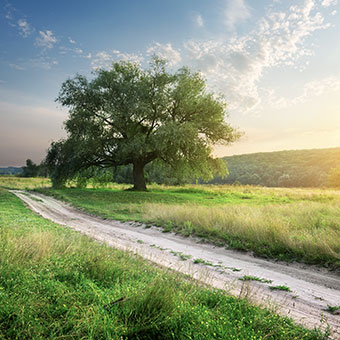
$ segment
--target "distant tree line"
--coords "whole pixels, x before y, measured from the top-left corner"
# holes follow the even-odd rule
[[[329,148],[331,149],[297,150],[238,155],[223,158],[227,165],[229,173],[228,177],[222,178],[216,175],[209,183],[199,179],[198,183],[257,185],[271,187],[340,187],[340,148]],[[77,173],[73,179],[79,186],[84,186],[90,180],[94,183],[101,184],[111,182],[133,184],[133,167],[131,164],[109,168],[92,167]],[[145,168],[145,177],[147,182],[170,185],[179,185],[189,183],[196,183],[196,178],[190,172],[176,171],[170,166],[156,160],[148,164]],[[17,175],[25,177],[48,176],[47,168],[44,162],[36,164],[28,158],[25,166],[21,168],[14,168]],[[22,171],[18,174],[18,169]]]
[[[210,181],[199,180],[198,183],[219,184],[230,184],[257,185],[271,187],[340,187],[340,148],[333,148],[331,149],[303,150],[284,151],[241,155],[223,158],[227,165],[229,173],[227,177],[223,178],[216,176]],[[189,183],[196,183],[196,179],[188,173],[176,172],[171,167],[159,162],[152,162],[145,167],[145,176],[148,183],[154,183],[172,185],[177,185]],[[79,174],[78,180],[80,185],[91,178],[95,181],[99,182],[112,181],[118,183],[133,183],[133,169],[131,165],[117,167],[109,170],[105,169],[90,169],[85,172]]]
[[[20,176],[25,177],[47,177],[48,173],[47,168],[43,160],[39,165],[34,163],[31,159],[27,159],[26,162],[26,166],[24,166],[22,167],[22,171],[20,174]]]
[[[0,168],[0,175],[4,175],[8,176],[9,175],[13,175],[17,176],[21,174],[22,172],[22,168],[20,167],[4,167]]]

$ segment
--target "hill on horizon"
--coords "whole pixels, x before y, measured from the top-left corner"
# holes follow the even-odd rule
[[[230,175],[225,178],[216,177],[208,183],[215,184],[232,184],[236,183],[258,185],[273,187],[322,187],[328,185],[328,177],[331,169],[340,166],[340,147],[335,148],[319,149],[292,150],[269,152],[264,152],[238,155],[223,157],[227,164]]]

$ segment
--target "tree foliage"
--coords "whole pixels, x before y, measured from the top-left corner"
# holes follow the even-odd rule
[[[340,165],[336,167],[331,169],[328,179],[329,186],[339,188],[340,186]]]
[[[226,174],[225,163],[212,157],[212,144],[227,144],[237,139],[239,135],[226,121],[226,105],[223,98],[207,91],[205,82],[199,73],[192,73],[188,68],[182,68],[173,73],[167,71],[163,60],[154,57],[149,69],[145,70],[133,63],[125,62],[115,62],[110,70],[103,69],[96,71],[94,79],[90,80],[83,76],[79,75],[64,82],[57,100],[61,105],[69,108],[69,116],[64,125],[68,135],[66,139],[52,143],[46,158],[54,185],[61,185],[66,179],[74,177],[77,173],[93,167],[108,168],[132,164],[134,189],[145,190],[144,166],[156,160],[168,164],[175,171],[208,180],[216,172],[222,176]]]
[[[22,168],[22,172],[20,175],[23,177],[34,177],[41,176],[46,177],[47,175],[47,170],[46,165],[42,161],[39,165],[34,163],[31,159],[27,159],[26,162],[26,166],[23,166]]]

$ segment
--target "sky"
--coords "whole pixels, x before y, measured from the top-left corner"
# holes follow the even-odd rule
[[[146,68],[152,55],[156,54],[167,59],[169,68],[175,70],[185,65],[195,71],[201,72],[210,90],[224,95],[228,104],[228,116],[226,120],[245,134],[241,140],[230,146],[218,146],[213,150],[216,156],[281,150],[340,147],[340,6],[337,0],[172,0],[48,1],[0,0],[0,166],[22,166],[28,158],[38,163],[44,158],[50,143],[64,137],[63,122],[67,117],[67,109],[59,107],[55,100],[63,82],[78,73],[91,78],[96,68],[109,68],[113,61],[127,60],[139,63]]]

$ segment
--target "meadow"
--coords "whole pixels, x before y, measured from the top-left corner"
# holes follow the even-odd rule
[[[269,188],[249,186],[221,186],[201,185],[171,186],[150,185],[147,192],[128,191],[129,185],[108,184],[104,187],[99,187],[93,183],[84,188],[69,187],[61,189],[51,189],[47,180],[29,179],[20,178],[7,183],[5,177],[0,178],[0,184],[20,188],[34,189],[46,194],[52,195],[88,212],[105,218],[126,221],[132,220],[160,226],[165,231],[171,231],[187,236],[195,235],[208,242],[213,242],[218,245],[245,251],[251,251],[256,255],[268,258],[290,261],[302,261],[309,264],[317,264],[336,270],[340,270],[340,191],[325,189]]]
[[[43,189],[41,191],[68,202],[88,212],[105,218],[125,221],[132,220],[160,226],[165,231],[172,231],[187,236],[195,235],[209,242],[213,242],[218,245],[245,251],[252,251],[255,255],[287,261],[301,261],[311,264],[319,264],[334,269],[340,269],[340,194],[336,191],[298,189],[272,189],[242,186],[238,187],[225,186],[221,187],[202,186],[164,187],[155,185],[150,187],[148,192],[136,192],[123,190],[119,186],[105,189],[93,188],[82,189],[68,188],[59,190]]]
[[[280,317],[271,311],[252,306],[247,300],[228,296],[225,292],[204,287],[179,274],[151,265],[146,261],[129,253],[116,250],[92,240],[85,236],[44,219],[32,212],[14,195],[0,188],[0,339],[260,339],[326,339],[328,335],[317,330],[307,330],[294,324],[290,319]]]

